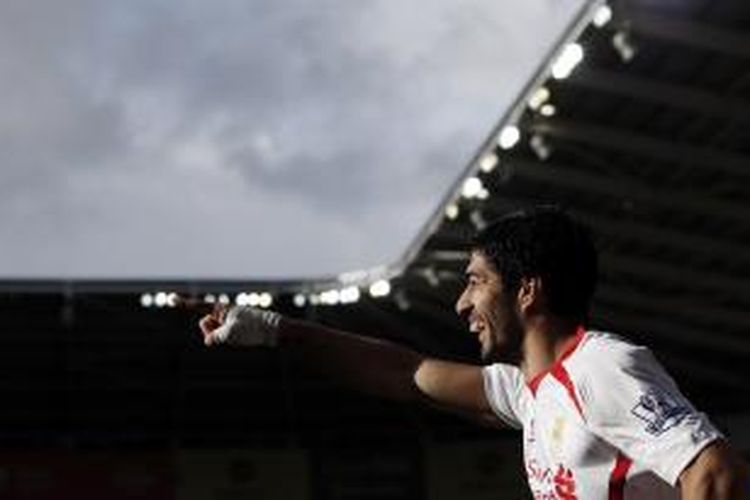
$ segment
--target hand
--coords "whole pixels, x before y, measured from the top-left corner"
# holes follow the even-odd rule
[[[217,303],[210,314],[203,316],[199,322],[199,326],[202,334],[205,346],[209,346],[215,343],[219,343],[220,339],[216,337],[216,331],[225,323],[225,319],[230,306],[228,306]]]
[[[200,320],[199,325],[203,335],[205,345],[226,343],[230,345],[247,346],[275,346],[278,342],[278,332],[281,315],[275,312],[258,309],[246,306],[236,306],[229,308],[225,306],[219,306],[210,314],[205,316]]]

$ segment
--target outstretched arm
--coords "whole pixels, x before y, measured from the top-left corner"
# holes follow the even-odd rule
[[[312,323],[285,318],[280,322],[279,335],[279,345],[296,363],[307,366],[314,370],[357,390],[386,398],[403,401],[414,401],[420,398],[421,394],[413,376],[425,358],[420,354],[408,348],[382,340],[340,331]]]
[[[307,366],[354,389],[393,400],[423,402],[489,423],[498,421],[492,412],[484,394],[481,367],[429,358],[411,349],[386,341],[362,336],[329,328],[313,323],[282,317],[276,313],[249,308],[233,308],[228,312],[204,317],[200,324],[206,345],[225,343],[238,346],[279,346],[297,363]]]

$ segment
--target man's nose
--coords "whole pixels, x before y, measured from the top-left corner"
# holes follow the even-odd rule
[[[465,288],[461,294],[458,298],[455,305],[455,310],[458,315],[461,316],[469,310],[471,306],[468,296],[467,290]]]

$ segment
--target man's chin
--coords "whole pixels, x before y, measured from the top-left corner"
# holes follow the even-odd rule
[[[503,346],[489,346],[482,344],[480,356],[483,362],[492,363],[504,363],[518,365],[520,362],[520,353],[508,348],[503,348]]]
[[[481,348],[480,356],[483,362],[489,363],[504,362],[504,357],[501,352],[496,349],[492,348],[492,346],[484,346],[484,344]]]

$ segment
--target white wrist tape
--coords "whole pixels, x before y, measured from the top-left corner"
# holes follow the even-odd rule
[[[268,346],[275,347],[278,343],[278,333],[279,325],[282,316],[276,312],[258,309],[248,306],[234,306],[228,311],[223,325],[213,332],[213,338],[215,342],[243,346]]]

